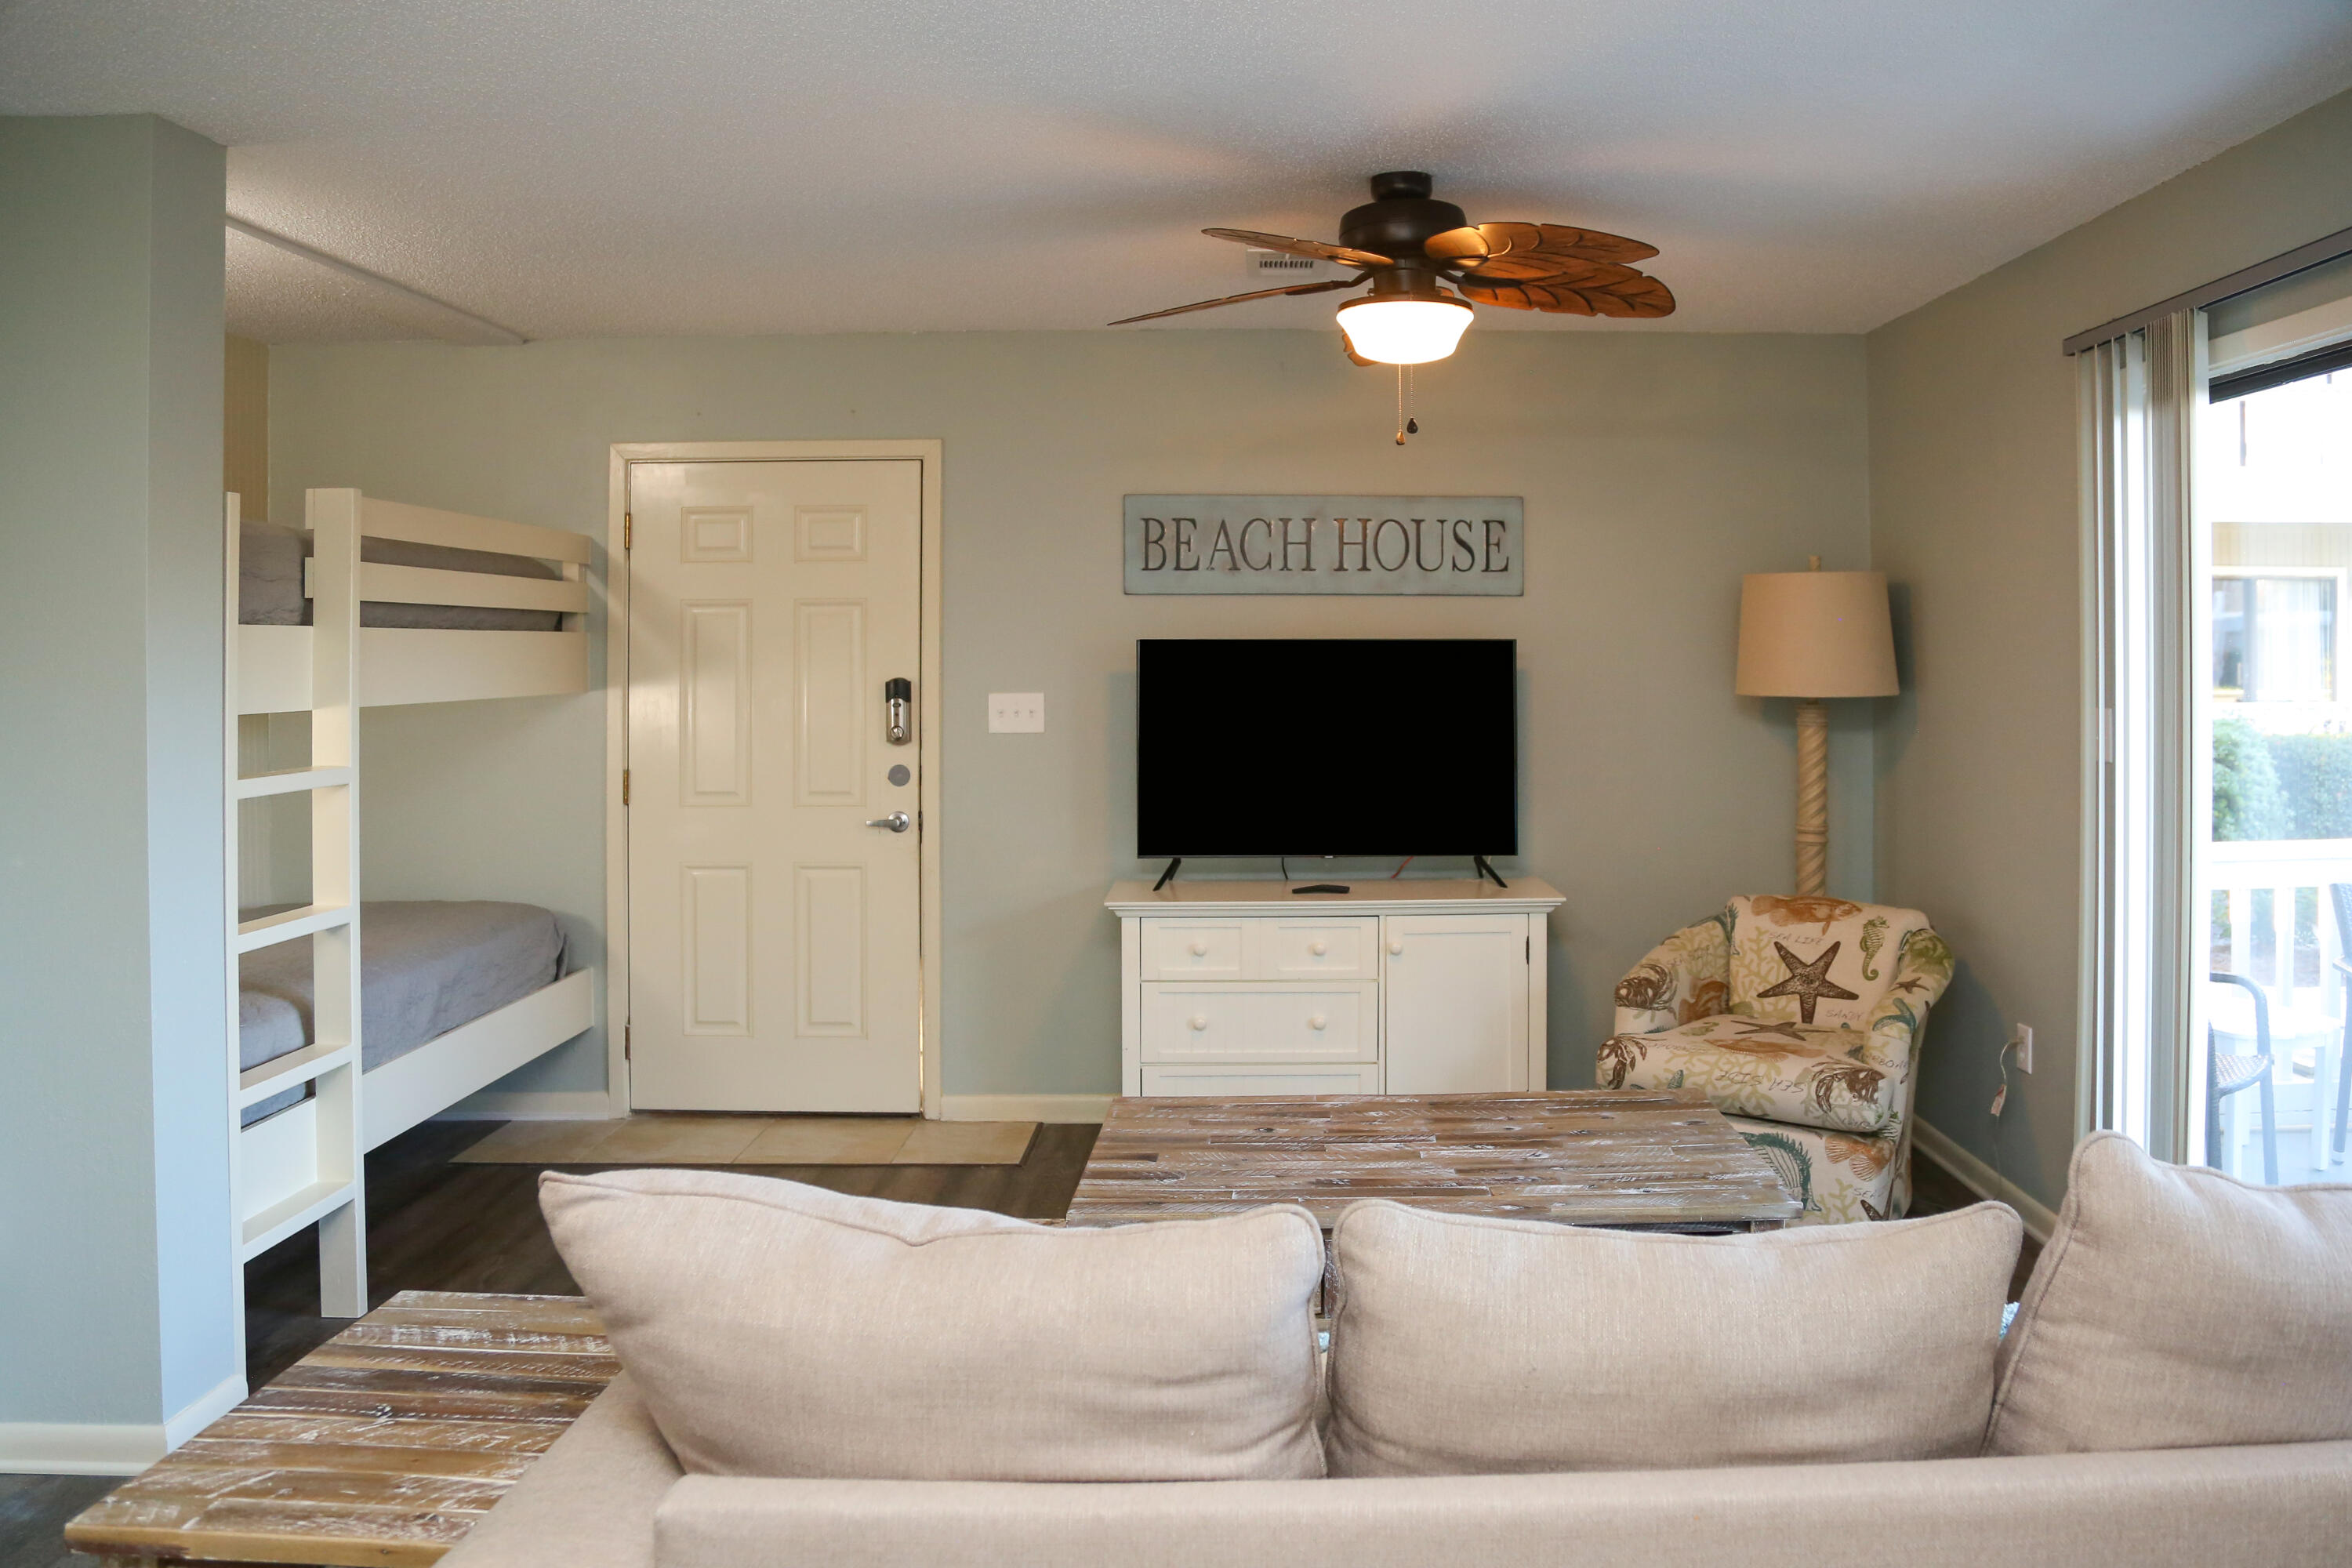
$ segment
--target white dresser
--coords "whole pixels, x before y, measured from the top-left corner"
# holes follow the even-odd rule
[[[1235,1095],[1511,1091],[1547,1089],[1545,938],[1548,913],[1565,900],[1548,883],[1517,877],[1507,889],[1475,881],[1349,880],[1347,894],[1293,894],[1293,884],[1271,881],[1174,883],[1157,892],[1141,881],[1115,883],[1105,902],[1122,922],[1122,1085],[1126,1095]]]

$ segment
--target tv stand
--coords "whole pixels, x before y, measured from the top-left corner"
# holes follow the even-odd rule
[[[1171,858],[1166,868],[1152,887],[1152,892],[1158,892],[1165,889],[1172,879],[1182,862],[1182,857],[1179,856]]]
[[[1291,1094],[1413,1094],[1543,1090],[1546,1087],[1547,965],[1534,958],[1561,894],[1525,875],[1508,890],[1483,879],[1358,880],[1303,902],[1285,881],[1119,882],[1105,901],[1121,921],[1122,1093],[1245,1098]]]
[[[1508,884],[1505,881],[1483,855],[1473,856],[1475,870],[1492,879],[1496,888],[1507,889]]]

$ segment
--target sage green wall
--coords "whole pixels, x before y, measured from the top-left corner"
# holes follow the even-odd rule
[[[273,491],[282,519],[307,486],[353,485],[395,498],[603,533],[608,445],[616,441],[938,437],[945,441],[943,815],[945,1081],[949,1092],[1111,1092],[1118,1083],[1117,925],[1098,903],[1112,879],[1132,875],[1133,642],[1139,637],[1481,635],[1519,638],[1525,686],[1524,866],[1568,893],[1549,952],[1554,1082],[1588,1083],[1616,977],[1656,940],[1742,890],[1785,888],[1790,878],[1793,738],[1787,707],[1735,699],[1731,686],[1738,575],[1748,571],[1867,563],[1863,345],[1856,337],[1473,332],[1457,357],[1419,374],[1422,435],[1402,450],[1391,443],[1392,378],[1347,364],[1330,331],[1141,331],[549,342],[509,349],[394,345],[278,347],[271,358]],[[593,955],[603,911],[601,696],[371,711],[364,737],[366,873],[371,894],[532,898],[562,910]],[[1127,598],[1121,592],[1119,516],[1125,492],[1522,494],[1529,527],[1524,599]],[[1834,886],[1860,897],[1871,890],[1868,714],[1853,712],[1834,740]],[[509,1084],[573,1091],[602,1084],[602,1047],[591,1042]],[[1045,735],[987,734],[986,693],[1044,690]],[[1311,813],[1318,791],[1349,786],[1300,757],[1268,759],[1267,789]]]
[[[1929,910],[1962,961],[1927,1039],[1920,1092],[1920,1116],[2045,1202],[2057,1202],[2077,1127],[2083,637],[2074,365],[2059,352],[2062,339],[2352,224],[2352,94],[2306,111],[1870,334],[1871,562],[1901,585],[1906,690],[1878,738],[1878,889],[1885,900]],[[1998,1052],[2012,1021],[2036,1029],[2036,1072],[2015,1081],[2003,1119],[1990,1118]]]
[[[152,116],[0,120],[0,1468],[160,1457],[163,1423],[243,1375],[243,1332],[234,1307],[227,1163],[221,637],[224,153],[220,147]]]

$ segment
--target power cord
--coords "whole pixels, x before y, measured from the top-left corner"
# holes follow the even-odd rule
[[[2004,1146],[1998,1120],[2002,1116],[2010,1089],[2009,1067],[2011,1051],[2019,1045],[2014,1033],[2000,1047],[1996,1058],[2000,1082],[1990,1107],[1990,1115],[1993,1121],[1990,1139],[1995,1173],[2005,1188],[2007,1184],[2002,1157]]]

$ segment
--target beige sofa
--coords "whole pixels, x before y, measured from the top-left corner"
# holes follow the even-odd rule
[[[694,1336],[663,1347],[635,1328],[614,1338],[632,1366],[447,1558],[443,1568],[726,1568],[1247,1563],[1368,1568],[1439,1563],[1820,1568],[1824,1564],[2314,1567],[2352,1562],[2352,1187],[2256,1191],[2218,1175],[2155,1166],[2118,1139],[2098,1137],[2078,1152],[2073,1187],[2013,1327],[1999,1340],[2000,1251],[2015,1251],[2014,1217],[1992,1205],[1922,1221],[1702,1242],[1432,1216],[1378,1205],[1333,1237],[1341,1289],[1321,1417],[1334,1479],[1111,1481],[812,1479],[685,1472],[635,1376],[669,1378],[716,1333],[706,1286]],[[1824,1412],[1851,1412],[1857,1444],[1937,1444],[1969,1457],[1630,1468],[1611,1456],[1682,1431],[1701,1454],[1818,1451]],[[1857,1320],[1810,1339],[1776,1291],[1826,1288],[1852,1304]],[[1811,1371],[1795,1384],[1729,1359],[1760,1330]],[[1518,1474],[1400,1473],[1401,1467],[1530,1468],[1525,1449],[1548,1446],[1598,1467]],[[1811,1356],[1846,1342],[1867,1373],[1806,1405],[1838,1373]],[[1607,1282],[1631,1266],[1666,1287],[1610,1328],[1631,1287]],[[599,1303],[610,1266],[556,1228]],[[1513,1340],[1508,1330],[1557,1301],[1566,1332]],[[1996,1349],[1979,1363],[1966,1346],[1989,1309]],[[1671,1355],[1658,1350],[1709,1322],[1723,1331]],[[766,1440],[713,1424],[696,1441]],[[1706,1272],[1728,1268],[1735,1288],[1710,1291]],[[1510,1399],[1521,1388],[1549,1388],[1540,1403]],[[1580,1364],[1592,1388],[1558,1381]],[[1631,1324],[1652,1341],[1618,1343]]]

